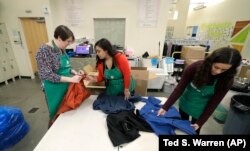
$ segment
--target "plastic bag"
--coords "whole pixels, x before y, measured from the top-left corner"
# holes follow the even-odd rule
[[[25,121],[22,113],[20,109],[14,107],[0,106],[0,150],[3,150],[13,146],[17,143],[27,134],[29,130],[29,126],[26,121]]]
[[[245,113],[250,113],[250,96],[248,95],[234,95],[231,99],[231,105],[230,103],[231,108],[235,109],[240,112]]]

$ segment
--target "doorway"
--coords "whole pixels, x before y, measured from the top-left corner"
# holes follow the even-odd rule
[[[40,17],[36,18],[20,18],[25,37],[29,55],[31,61],[33,72],[36,73],[38,69],[37,70],[37,65],[36,61],[35,56],[38,50],[43,43],[47,43],[48,41],[47,29],[46,28],[45,20],[43,17]]]

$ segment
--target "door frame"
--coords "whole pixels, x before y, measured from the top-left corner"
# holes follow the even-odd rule
[[[47,37],[49,40],[48,33],[48,29],[46,23],[46,17],[41,17],[37,16],[39,17],[18,17],[20,28],[20,34],[22,41],[22,47],[25,51],[25,57],[27,58],[30,71],[31,75],[31,79],[34,79],[35,78],[35,74],[33,70],[32,63],[29,52],[28,44],[26,39],[24,29],[22,23],[22,21],[20,20],[25,19],[30,19],[43,18],[45,22],[45,25],[47,33]]]

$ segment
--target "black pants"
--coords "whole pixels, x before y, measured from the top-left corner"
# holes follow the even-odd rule
[[[189,116],[191,115],[189,115],[183,111],[179,108],[179,112],[181,116],[181,119],[184,120],[189,120]],[[191,121],[191,125],[192,124],[196,123],[197,119],[196,119],[192,117]],[[198,127],[200,128],[196,130],[196,132],[199,136],[200,132],[201,127]]]

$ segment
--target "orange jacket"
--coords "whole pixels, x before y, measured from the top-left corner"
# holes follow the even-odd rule
[[[59,108],[57,112],[54,121],[60,114],[65,112],[76,108],[84,101],[90,96],[90,94],[85,87],[83,83],[83,80],[82,80],[78,83],[72,83],[70,84],[68,89],[66,95],[65,95],[60,107]]]

